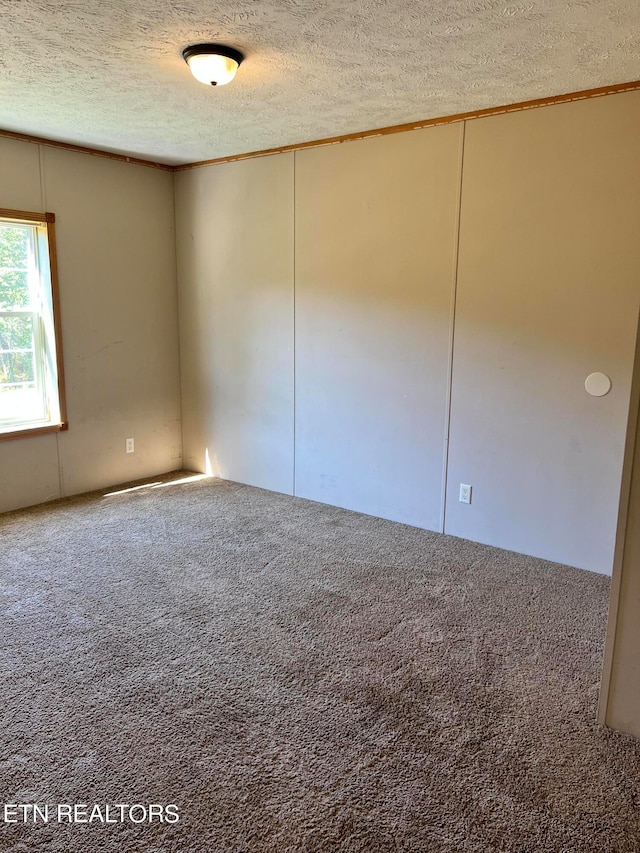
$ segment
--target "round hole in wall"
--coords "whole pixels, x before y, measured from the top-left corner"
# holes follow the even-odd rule
[[[593,372],[585,379],[585,386],[586,390],[591,396],[600,397],[605,396],[610,390],[612,386],[611,379],[605,374],[601,372]]]

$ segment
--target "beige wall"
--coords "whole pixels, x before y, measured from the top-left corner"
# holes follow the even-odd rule
[[[455,124],[408,134],[385,136],[354,143],[296,152],[295,284],[296,288],[296,495],[435,530],[441,530],[450,342],[463,124]]]
[[[351,145],[264,157],[176,174],[176,194],[185,465],[245,483],[289,493],[295,494],[434,529],[442,527],[443,470],[462,129],[460,124],[407,136],[385,137]],[[295,407],[294,402],[294,308],[295,312]]]
[[[640,93],[634,92],[467,122],[466,130],[456,312],[446,533],[601,572],[611,572],[640,293],[640,157]],[[605,372],[613,382],[611,393],[600,399],[587,394],[583,381],[593,371]],[[458,502],[458,483],[471,483],[474,489],[471,507]]]
[[[0,512],[181,467],[181,442],[173,192],[172,173],[31,143],[0,139],[0,208],[55,212],[69,430],[63,433],[0,442]],[[135,438],[135,454],[124,454],[126,437]]]
[[[199,169],[176,174],[177,247],[180,287],[180,325],[185,467],[288,494],[293,493],[293,153],[226,164],[213,169]]]
[[[459,243],[457,230],[462,124],[196,169],[177,174],[184,419],[187,464],[206,471],[206,454],[215,474],[290,492],[294,458],[296,494],[434,529],[442,529],[443,471],[447,470],[446,532],[605,573],[611,570],[638,305],[640,183],[636,153],[640,93],[634,92],[466,122]],[[591,371],[606,371],[613,380],[613,391],[601,400],[586,395],[583,381]],[[473,485],[472,505],[458,503],[459,483]],[[450,338],[454,299],[455,327],[453,351]],[[460,252],[456,292],[455,257]],[[295,361],[289,355],[295,336]]]

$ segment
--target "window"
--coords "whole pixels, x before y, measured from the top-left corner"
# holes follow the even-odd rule
[[[55,250],[54,215],[0,209],[0,439],[13,438],[67,428],[65,408]]]

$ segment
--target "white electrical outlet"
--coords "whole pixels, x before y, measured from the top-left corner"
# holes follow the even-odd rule
[[[127,438],[126,441],[126,453],[129,454],[134,453],[134,438]]]
[[[459,502],[471,504],[472,486],[467,484],[460,484],[459,498]]]

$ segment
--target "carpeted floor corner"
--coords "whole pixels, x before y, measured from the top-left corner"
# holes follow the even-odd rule
[[[313,503],[211,478],[179,483],[173,477],[154,478],[159,485],[108,496],[95,494],[0,516],[0,804],[177,804],[179,823],[0,823],[0,850],[15,853],[393,853],[493,853],[629,853],[640,850],[640,744],[596,725],[595,717],[609,590],[605,577]]]

